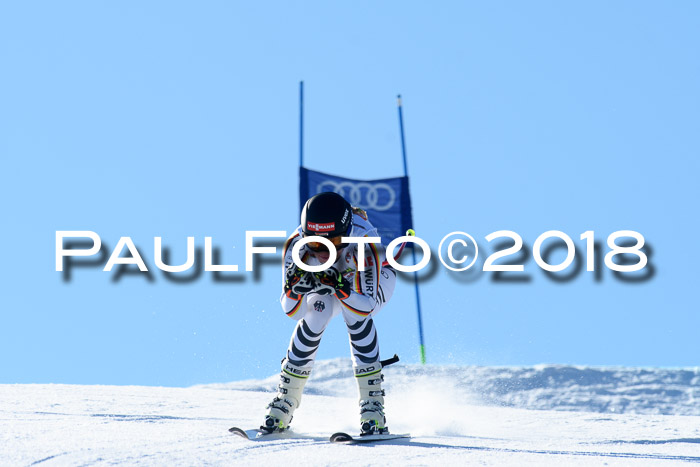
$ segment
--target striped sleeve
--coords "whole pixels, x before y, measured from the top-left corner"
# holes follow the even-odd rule
[[[348,310],[356,315],[364,317],[369,316],[378,304],[377,298],[382,259],[378,246],[374,244],[368,244],[365,250],[365,267],[364,271],[357,271],[355,275],[355,280],[353,284],[353,290],[347,298],[340,300],[341,304]]]
[[[293,246],[300,237],[298,232],[295,231],[287,240],[284,245],[283,250],[282,279],[282,285],[283,289],[280,299],[281,306],[286,315],[296,320],[300,319],[303,315],[302,313],[298,313],[303,303],[303,298],[294,299],[286,295],[284,291],[284,283],[286,279],[286,269],[293,263],[291,252]]]

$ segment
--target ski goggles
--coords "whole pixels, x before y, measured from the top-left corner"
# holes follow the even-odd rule
[[[305,244],[309,249],[315,252],[324,252],[328,250],[325,244],[320,242],[309,242]],[[342,236],[337,236],[335,237],[324,237],[332,243],[337,251],[347,246],[341,240]]]

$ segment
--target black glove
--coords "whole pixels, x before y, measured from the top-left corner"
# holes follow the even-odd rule
[[[287,297],[295,300],[299,300],[304,295],[314,290],[316,286],[316,281],[313,274],[300,268],[295,263],[291,263],[287,268],[285,272],[285,278],[284,290]]]
[[[340,299],[344,299],[350,296],[351,286],[343,277],[338,270],[333,267],[331,267],[324,271],[314,273],[317,285],[314,291],[322,295],[329,294],[335,294]]]

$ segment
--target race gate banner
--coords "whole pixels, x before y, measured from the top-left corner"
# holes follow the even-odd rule
[[[395,238],[405,235],[407,230],[412,227],[412,216],[408,177],[402,177],[374,180],[356,180],[327,174],[300,167],[300,211],[309,198],[319,193],[331,191],[340,194],[354,207],[358,207],[366,211],[370,221],[376,228],[385,246]]]

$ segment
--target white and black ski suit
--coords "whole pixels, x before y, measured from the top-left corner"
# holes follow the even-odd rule
[[[280,300],[286,315],[298,321],[287,351],[287,359],[289,363],[308,371],[312,368],[322,335],[331,319],[338,314],[342,314],[349,333],[353,365],[360,366],[377,362],[380,360],[377,332],[372,319],[393,295],[396,279],[396,273],[392,267],[382,264],[385,259],[383,246],[376,244],[369,244],[364,247],[365,266],[364,271],[358,271],[358,256],[362,251],[358,244],[350,244],[338,252],[338,258],[333,265],[351,285],[351,295],[342,301],[334,295],[322,295],[312,292],[302,296],[297,300],[290,298],[283,292]],[[377,231],[363,215],[355,213],[349,237],[378,237]],[[284,248],[283,283],[286,269],[293,263],[292,248],[302,237],[301,225],[286,241]],[[311,265],[320,265],[319,261],[305,246],[300,249],[300,257],[304,263]]]

